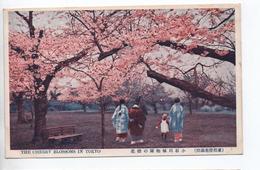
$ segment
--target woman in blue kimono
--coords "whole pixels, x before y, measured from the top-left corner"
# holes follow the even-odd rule
[[[178,98],[176,98],[174,102],[175,102],[173,106],[171,107],[169,115],[170,117],[170,126],[169,124],[170,130],[174,132],[174,142],[181,142],[183,139],[182,131],[183,131],[184,114],[183,108],[180,103],[180,99]]]
[[[116,142],[125,142],[127,137],[128,129],[129,116],[128,115],[128,109],[125,104],[125,100],[121,98],[119,106],[117,106],[112,117],[112,122],[113,126],[116,130]]]

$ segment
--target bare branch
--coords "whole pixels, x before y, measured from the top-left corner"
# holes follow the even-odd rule
[[[209,29],[209,30],[213,30],[217,28],[226,22],[235,14],[235,10],[233,10],[229,16],[221,21],[221,22],[214,26],[210,28]]]
[[[20,13],[21,12],[16,11],[15,13],[19,16],[27,23],[29,30],[30,36],[31,38],[35,38],[35,28],[33,24],[33,11],[29,11],[29,16],[27,17]]]
[[[191,71],[197,68],[197,66],[201,66],[203,71],[204,67],[212,67],[222,63],[224,62],[222,61],[219,62],[215,63],[211,65],[207,65],[200,63],[200,62],[195,65],[195,66],[184,72],[184,74],[186,74]]]

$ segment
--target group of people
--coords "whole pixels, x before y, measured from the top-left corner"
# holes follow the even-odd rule
[[[129,110],[127,107],[124,99],[121,99],[118,106],[116,108],[112,117],[112,124],[116,131],[116,142],[126,142],[127,137],[129,132],[131,139],[131,144],[144,143],[143,134],[145,126],[146,116],[144,112],[141,108],[138,103],[134,104]],[[183,132],[184,113],[183,108],[180,103],[180,99],[176,98],[168,114],[166,113],[162,114],[161,119],[155,128],[160,128],[161,132],[161,136],[163,140],[166,140],[168,132],[174,132],[174,142],[181,142],[183,139],[182,130]]]

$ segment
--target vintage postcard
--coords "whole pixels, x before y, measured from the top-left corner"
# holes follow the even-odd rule
[[[242,154],[242,107],[240,25],[240,5],[236,4],[208,5],[118,7],[31,9],[5,9],[5,104],[6,158],[67,157],[139,156],[178,155],[201,155]]]

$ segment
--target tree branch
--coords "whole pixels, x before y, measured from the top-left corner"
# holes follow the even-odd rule
[[[75,57],[70,58],[60,62],[57,64],[52,72],[48,74],[43,82],[43,84],[47,90],[48,88],[48,87],[51,81],[54,77],[57,72],[70,65],[71,64],[76,62],[81,59],[87,55],[89,49],[83,49],[83,50],[75,55],[73,56]]]
[[[198,45],[196,48],[193,48],[187,51],[187,53],[194,54],[198,55],[212,58],[217,59],[222,61],[226,61],[231,63],[235,65],[235,52],[230,50],[228,50],[228,53],[222,56],[217,53],[216,53],[215,49],[210,48],[203,46]],[[165,40],[167,41],[158,41],[157,44],[160,44],[158,45],[169,47],[176,50],[185,50],[187,49],[186,45],[177,43],[173,41]]]
[[[166,83],[170,85],[178,88],[184,91],[185,91],[189,92],[192,96],[197,97],[198,97],[209,100],[217,104],[235,109],[236,107],[236,100],[232,98],[222,96],[218,96],[211,93],[202,89],[191,83],[187,81],[178,79],[176,78],[171,78],[167,77],[164,75],[159,73],[152,70],[148,70],[147,72],[147,76],[157,80],[158,82],[162,83]]]
[[[213,30],[217,28],[223,24],[227,21],[234,15],[235,11],[234,9],[229,16],[221,21],[221,22],[214,26],[210,28],[209,29],[209,30]]]
[[[84,74],[90,78],[94,83],[97,89],[99,89],[100,86],[98,84],[95,78],[88,73],[82,70],[74,68],[70,66],[68,66],[69,68],[75,71],[80,72]]]
[[[127,46],[129,46],[127,44],[123,43],[123,46],[116,48],[114,48],[110,50],[105,52],[101,52],[98,58],[98,61],[100,61],[116,53],[120,50],[126,47]]]
[[[29,16],[27,17],[20,13],[21,12],[16,11],[15,13],[19,16],[27,23],[29,30],[30,36],[31,38],[35,38],[35,27],[33,25],[33,11],[29,11]]]
[[[195,69],[199,66],[201,66],[202,70],[204,70],[204,67],[209,67],[207,68],[215,66],[218,64],[221,64],[223,62],[221,61],[216,63],[215,63],[211,65],[206,65],[199,62],[193,67],[184,72],[184,74],[186,74],[191,71]]]

